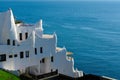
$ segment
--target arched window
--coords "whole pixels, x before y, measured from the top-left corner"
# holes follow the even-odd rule
[[[7,45],[10,45],[10,39],[7,40]]]
[[[35,48],[35,55],[37,55],[37,48]]]
[[[24,52],[26,53],[26,58],[30,57],[29,56],[29,51]]]
[[[13,40],[13,46],[15,46],[15,40]]]
[[[26,31],[25,35],[25,39],[29,38],[28,37],[28,33]]]
[[[43,53],[43,47],[40,47],[40,53]]]
[[[20,52],[20,58],[24,58],[24,52]]]
[[[51,58],[51,62],[55,61],[54,60],[53,55]]]
[[[43,58],[42,61],[42,63],[45,63],[45,58]]]
[[[19,33],[19,39],[22,40],[22,33]]]

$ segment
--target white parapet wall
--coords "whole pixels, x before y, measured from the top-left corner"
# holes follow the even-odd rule
[[[66,50],[67,49],[63,48],[58,51],[56,53],[54,67],[55,65],[58,69],[58,72],[61,74],[63,74],[68,76],[77,78],[78,77],[82,77],[83,75],[83,71],[79,71],[74,69],[74,59],[72,58],[68,58],[66,55]]]

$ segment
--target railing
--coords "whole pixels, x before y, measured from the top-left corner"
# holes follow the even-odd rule
[[[44,74],[36,76],[36,75],[31,74],[29,75],[33,77],[32,78],[39,80],[38,79],[40,80],[41,79],[47,78],[57,75],[58,75],[58,71],[56,69],[56,71]]]

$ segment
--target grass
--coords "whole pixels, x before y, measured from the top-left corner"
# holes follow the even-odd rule
[[[20,78],[16,76],[15,75],[8,72],[0,69],[0,80],[20,80]]]

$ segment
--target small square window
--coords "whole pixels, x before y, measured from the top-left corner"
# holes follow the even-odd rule
[[[1,54],[0,57],[0,62],[5,61],[6,61],[6,54]]]
[[[10,55],[9,54],[9,58],[12,58],[14,56]]]
[[[17,54],[15,54],[14,57],[17,57]]]

